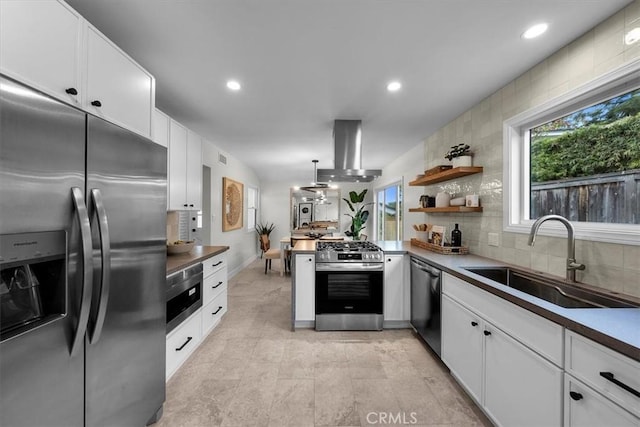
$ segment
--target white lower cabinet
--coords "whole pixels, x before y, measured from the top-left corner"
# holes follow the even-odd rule
[[[632,359],[572,331],[566,330],[565,335],[565,424],[569,426],[587,425],[626,426],[640,426],[640,362]]]
[[[510,331],[515,331],[513,336],[505,332],[502,324],[495,324],[487,319],[514,319],[522,316],[526,317],[532,314],[517,306],[494,305],[493,298],[499,298],[445,273],[443,277],[442,332],[442,359],[460,383],[464,387],[497,426],[562,426],[562,400],[563,372],[561,367],[554,364],[533,350],[539,343],[523,341],[531,333],[534,337],[539,333],[545,335],[548,328],[550,343],[557,334],[553,325],[545,325],[546,319],[535,319],[535,323],[542,322],[542,331],[531,330],[532,324],[523,325],[520,332],[516,321],[508,325]],[[550,354],[562,354],[562,339],[552,346],[560,348],[548,348]],[[488,295],[468,293],[472,288]],[[494,306],[500,309],[500,314],[491,311]]]
[[[384,299],[383,313],[384,313],[385,328],[396,325],[406,327],[410,317],[409,283],[407,270],[408,262],[405,262],[405,256],[398,254],[385,254],[384,259],[384,287],[383,291]]]
[[[476,315],[452,300],[446,295],[442,295],[442,357],[444,361],[458,380],[477,402],[482,403],[483,354],[483,338],[482,329],[485,323]]]
[[[640,426],[640,420],[622,408],[592,389],[570,375],[565,373],[564,421],[565,427],[636,427]]]
[[[489,324],[485,324],[482,332],[485,345],[485,365],[484,408],[488,415],[502,426],[562,426],[562,370],[518,342],[505,333]]]
[[[311,322],[315,322],[315,254],[297,254],[294,258],[295,265],[294,268],[295,308],[295,322],[304,322],[303,324],[307,326],[311,326]]]
[[[209,332],[213,330],[227,310],[227,289],[225,288],[221,293],[202,309],[202,326],[203,336],[206,336]]]
[[[202,338],[201,311],[200,309],[191,316],[167,336],[166,353],[166,380],[168,380],[198,346]]]

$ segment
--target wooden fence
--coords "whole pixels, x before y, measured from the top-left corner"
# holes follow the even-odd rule
[[[578,178],[531,184],[531,218],[536,218],[549,214],[557,214],[565,217],[572,221],[629,224],[640,224],[640,169],[625,172],[606,174],[585,178]]]

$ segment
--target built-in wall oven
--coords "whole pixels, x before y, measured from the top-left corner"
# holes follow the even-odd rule
[[[381,330],[383,323],[383,294],[384,272],[383,254],[379,247],[368,242],[318,242],[316,248],[315,305],[316,312],[315,321],[315,330]]]
[[[166,308],[167,334],[174,329],[202,306],[202,296],[203,272],[202,263],[173,274],[167,277],[167,299]]]

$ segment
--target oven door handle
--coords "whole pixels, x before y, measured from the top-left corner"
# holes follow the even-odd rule
[[[316,263],[315,269],[318,271],[328,272],[335,271],[384,271],[384,263],[350,263],[346,262],[344,263]]]

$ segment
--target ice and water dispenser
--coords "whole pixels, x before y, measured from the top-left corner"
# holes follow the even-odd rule
[[[63,316],[65,311],[66,265],[66,233],[61,231],[43,232],[0,235],[0,340],[4,340],[38,326],[44,321]]]

